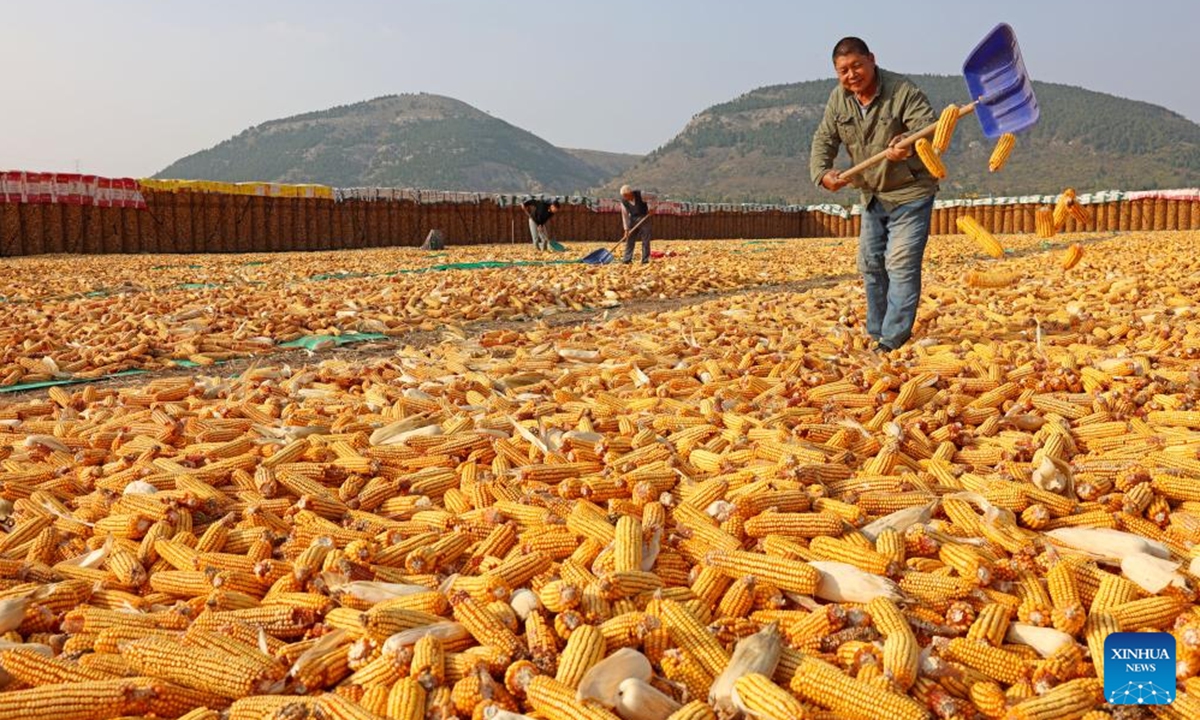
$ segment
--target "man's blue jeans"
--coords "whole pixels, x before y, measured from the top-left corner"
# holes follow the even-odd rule
[[[889,348],[898,348],[910,338],[920,300],[922,261],[929,234],[934,198],[930,197],[897,206],[890,212],[874,197],[862,214],[858,268],[864,279],[867,299],[867,331],[872,338]]]

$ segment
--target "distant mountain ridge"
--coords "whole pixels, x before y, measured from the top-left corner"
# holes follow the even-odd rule
[[[1055,193],[1068,186],[1083,189],[1146,189],[1200,185],[1200,125],[1162,107],[1066,85],[1034,82],[1042,116],[1037,127],[1020,135],[1013,155],[1001,173],[989,173],[986,164],[994,143],[984,138],[976,120],[963,118],[945,159],[949,175],[942,183],[942,195],[986,194],[1005,195]],[[801,202],[855,202],[858,192],[850,188],[834,195],[814,187],[809,177],[808,163],[811,140],[835,81],[828,79],[760,88],[699,113],[678,135],[627,172],[627,177],[640,186],[679,198],[716,201]],[[928,95],[936,113],[949,103],[965,101],[965,83],[957,76],[908,75]],[[839,167],[849,165],[844,152]]]
[[[275,182],[318,183],[336,186],[390,186],[490,192],[525,192],[576,193],[600,185],[614,176],[614,169],[628,168],[635,158],[614,153],[560,149],[528,132],[455,99],[431,94],[391,95],[357,103],[265,122],[209,149],[182,158],[158,173],[155,177],[234,181],[261,180]]]
[[[675,138],[645,157],[583,149],[563,149],[456,99],[430,94],[394,95],[261,123],[217,145],[174,162],[155,177],[233,181],[312,182],[338,186],[383,186],[508,193],[611,194],[625,181],[669,198],[721,202],[855,202],[858,192],[848,189],[834,195],[814,187],[808,175],[809,144],[835,80],[826,79],[759,88],[697,114]],[[1200,185],[1200,125],[1160,106],[1060,84],[1034,82],[1042,114],[1038,127],[1019,136],[1015,152],[1001,173],[988,173],[986,163],[992,147],[973,118],[964,118],[945,158],[950,176],[942,182],[942,196],[1053,194],[1064,188],[1136,190]],[[909,75],[927,93],[935,110],[966,98],[962,80],[957,76]]]

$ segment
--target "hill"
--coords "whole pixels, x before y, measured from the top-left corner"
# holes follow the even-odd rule
[[[156,177],[214,180],[313,183],[341,186],[412,187],[485,192],[523,192],[574,193],[605,183],[616,174],[612,168],[632,165],[625,155],[561,150],[538,137],[453,98],[429,94],[393,95],[271,121],[250,128],[212,148],[182,158],[161,171]]]
[[[1068,185],[1081,189],[1146,189],[1200,185],[1200,126],[1163,107],[1061,84],[1034,83],[1042,114],[1038,126],[1019,136],[1016,150],[1002,173],[988,174],[986,162],[992,147],[972,118],[962,120],[946,159],[950,176],[942,183],[942,196],[977,194],[1013,195],[1057,192]],[[834,195],[814,187],[807,174],[811,139],[835,80],[829,79],[760,88],[701,112],[670,142],[647,156],[626,175],[642,188],[681,199],[742,202],[855,202],[859,193],[851,188]],[[928,95],[936,113],[948,103],[965,101],[965,85],[959,76],[909,75]],[[840,167],[849,165],[843,152]],[[603,188],[611,192],[614,180]]]

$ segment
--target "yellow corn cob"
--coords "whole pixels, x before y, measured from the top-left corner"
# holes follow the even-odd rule
[[[949,146],[959,117],[960,111],[957,105],[952,104],[944,108],[939,117],[931,146],[940,155],[945,153]]]
[[[790,683],[791,690],[801,698],[833,711],[842,716],[860,719],[885,717],[900,720],[928,720],[932,715],[916,701],[881,688],[877,685],[846,676],[836,667],[816,658],[809,656],[801,660]]]
[[[117,717],[133,712],[154,695],[153,683],[133,678],[112,680],[44,685],[39,687],[0,693],[0,717],[40,720],[88,720],[99,717]]]
[[[748,576],[735,581],[722,598],[717,608],[717,614],[721,617],[747,617],[754,605],[754,592],[757,580],[752,576]]]
[[[1051,616],[1054,627],[1060,631],[1073,635],[1082,630],[1087,618],[1087,614],[1083,607],[1074,573],[1066,563],[1059,562],[1052,567],[1046,576],[1049,593],[1053,604]]]
[[[979,612],[967,633],[967,640],[979,642],[985,642],[993,646],[998,647],[1003,644],[1011,621],[1012,613],[1011,609],[999,603],[993,603],[984,606]]]
[[[252,664],[222,653],[185,646],[177,641],[163,637],[150,637],[123,644],[119,652],[140,672],[176,682],[181,685],[231,698],[237,698],[261,692],[272,682],[280,679],[283,675],[268,673],[259,665]]]
[[[572,632],[560,657],[555,680],[573,689],[577,687],[584,674],[605,656],[606,639],[597,626],[585,625]]]
[[[944,179],[946,176],[946,168],[942,161],[928,140],[924,138],[919,138],[915,144],[915,149],[918,156],[929,172],[937,179]]]
[[[1005,252],[1003,247],[990,232],[985,229],[974,217],[968,215],[957,219],[956,224],[958,229],[978,244],[985,253],[994,258],[1002,258]]]
[[[764,718],[787,718],[797,720],[809,720],[810,714],[800,701],[791,694],[774,683],[770,678],[758,673],[749,673],[735,680],[734,688],[745,711],[753,717]]]
[[[1020,273],[1016,271],[977,271],[973,270],[968,272],[965,279],[968,286],[980,288],[993,289],[1008,287],[1020,279]]]
[[[445,681],[445,652],[443,642],[433,635],[426,635],[417,641],[413,648],[410,676],[416,679],[425,690],[431,690],[442,685]]]
[[[1015,683],[1026,677],[1028,670],[1024,660],[1018,655],[978,642],[962,638],[955,638],[948,643],[944,655],[947,659],[956,661],[975,669],[992,679],[1008,684]]]
[[[949,567],[953,568],[961,577],[973,581],[982,586],[990,584],[993,576],[992,566],[988,559],[973,547],[954,543],[945,543],[939,551],[939,559]]]
[[[921,647],[910,630],[908,633],[896,633],[888,636],[884,642],[882,664],[886,676],[900,688],[907,691],[916,681]]]
[[[642,571],[642,524],[639,518],[625,515],[619,518],[616,525],[615,536],[615,546],[614,569],[618,571]]]
[[[664,675],[673,682],[678,683],[687,689],[689,696],[696,697],[707,697],[716,675],[708,671],[693,654],[680,648],[673,648],[666,651],[661,662]]]
[[[751,575],[782,590],[808,595],[813,594],[816,590],[820,577],[819,573],[806,563],[767,556],[745,551],[733,550],[710,552],[705,559],[705,565],[719,570],[733,579]]]
[[[989,172],[997,172],[1002,169],[1012,152],[1015,146],[1015,136],[1011,133],[1005,133],[999,139],[989,159]]]
[[[1013,720],[1049,720],[1070,717],[1079,717],[1103,702],[1103,683],[1094,678],[1082,678],[1067,682],[1054,688],[1045,694],[1017,704],[1008,715]]]
[[[575,690],[547,676],[538,676],[533,678],[525,689],[526,696],[530,706],[548,720],[617,720],[617,716],[598,706],[589,704],[576,698]]]
[[[183,715],[179,716],[178,720],[219,720],[220,713],[205,707],[201,707],[190,711]]]
[[[966,578],[945,576],[926,572],[907,572],[900,582],[901,590],[920,599],[936,603],[957,599],[965,598],[973,592],[976,586],[975,580]]]
[[[319,696],[315,707],[317,716],[331,720],[382,720],[376,715],[368,711],[355,701],[334,693],[326,693]]]
[[[521,642],[509,629],[496,621],[495,617],[466,593],[457,593],[450,598],[455,619],[462,624],[473,637],[483,645],[496,648],[511,655],[513,659],[518,659],[521,651]]]
[[[868,573],[885,576],[891,574],[892,569],[891,564],[887,558],[871,549],[854,546],[842,540],[828,537],[816,537],[810,543],[809,548],[815,559],[843,562],[854,566]]]
[[[1064,270],[1071,270],[1082,259],[1083,253],[1082,244],[1074,243],[1064,251],[1060,264]]]
[[[999,684],[989,680],[985,680],[971,685],[969,691],[969,697],[981,714],[990,720],[1003,720],[1008,708],[1008,701],[1003,690]]]
[[[751,537],[763,537],[774,535],[789,537],[812,538],[840,534],[843,524],[842,518],[830,512],[818,512],[814,513],[804,512],[778,512],[768,511],[750,518],[745,523],[746,534]]]
[[[1054,226],[1056,231],[1062,229],[1065,225],[1070,206],[1075,202],[1076,195],[1074,189],[1068,188],[1062,192],[1057,200],[1053,213]]]
[[[890,528],[879,533],[876,539],[875,548],[877,552],[887,558],[891,562],[903,567],[906,557],[906,551],[903,536],[896,530]]]
[[[1087,208],[1077,201],[1073,201],[1068,208],[1070,213],[1075,219],[1079,226],[1080,231],[1091,222],[1091,215]]]
[[[613,572],[606,575],[602,578],[599,587],[601,594],[605,599],[612,600],[631,597],[646,592],[661,588],[663,584],[660,576],[654,573],[637,570],[633,571]]]
[[[90,668],[59,658],[51,658],[29,649],[19,648],[6,651],[0,654],[0,661],[5,671],[19,681],[31,687],[62,683],[82,683],[112,679],[113,675],[101,670]]]
[[[901,611],[891,599],[881,597],[870,601],[866,607],[867,612],[871,616],[872,624],[884,637],[899,635],[911,634],[911,627]]]
[[[728,653],[699,620],[680,604],[671,600],[662,600],[661,605],[662,620],[676,644],[694,656],[707,671],[715,677],[725,670],[730,658]]]
[[[1129,632],[1150,629],[1167,629],[1184,610],[1190,605],[1186,600],[1167,596],[1155,596],[1143,599],[1136,600],[1113,607],[1108,610],[1123,631]]]
[[[694,700],[681,707],[665,719],[667,720],[716,720],[716,715],[706,702],[699,700]]]
[[[736,579],[713,567],[704,566],[695,576],[690,587],[695,596],[710,606],[716,606],[735,580]]]
[[[1093,614],[1106,611],[1137,599],[1143,594],[1141,590],[1136,584],[1121,576],[1107,573],[1100,581],[1099,587],[1089,608],[1089,613]]]

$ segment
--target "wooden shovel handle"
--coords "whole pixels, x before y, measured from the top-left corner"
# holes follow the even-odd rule
[[[614,249],[620,246],[621,243],[625,242],[632,233],[636,230],[650,217],[651,213],[648,212],[647,215],[640,219],[634,226],[627,230],[620,240],[614,245]]]
[[[887,150],[878,153],[838,174],[839,179],[846,179],[876,165],[886,159]],[[906,148],[914,144],[918,139],[931,136],[936,130],[937,122],[906,136],[898,142],[896,147]],[[974,112],[977,102],[973,102],[959,108],[959,119]]]

